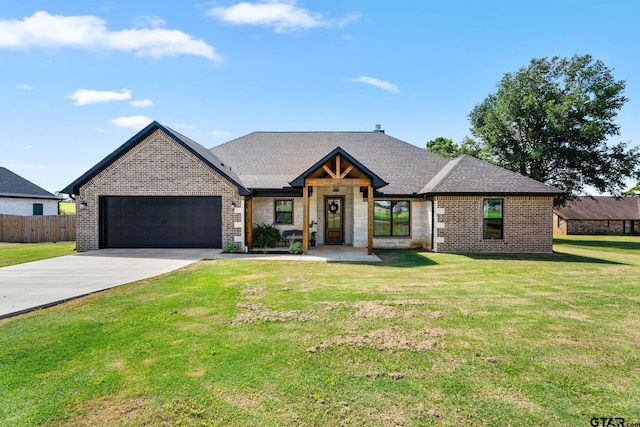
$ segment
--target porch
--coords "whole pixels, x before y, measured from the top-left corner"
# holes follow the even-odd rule
[[[291,187],[279,190],[256,191],[253,196],[246,200],[246,224],[261,223],[269,214],[267,200],[272,200],[274,204],[273,223],[280,228],[282,233],[287,233],[281,227],[288,226],[292,229],[301,231],[301,246],[304,254],[312,255],[313,251],[320,251],[310,245],[311,240],[316,240],[319,245],[325,244],[332,245],[326,252],[334,252],[335,247],[345,245],[354,249],[366,249],[366,255],[373,255],[374,207],[373,195],[375,190],[388,184],[380,178],[339,147],[338,147],[289,183]],[[251,252],[253,239],[252,227],[247,226],[247,244]],[[292,193],[291,199],[283,198]],[[295,199],[303,203],[294,203]]]

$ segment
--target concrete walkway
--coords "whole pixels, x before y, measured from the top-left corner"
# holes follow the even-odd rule
[[[38,308],[51,306],[75,298],[106,289],[170,272],[206,258],[213,259],[221,252],[215,249],[105,249],[21,264],[0,268],[0,319],[27,312]]]
[[[365,263],[376,263],[382,260],[376,255],[367,255],[367,248],[356,248],[346,245],[320,245],[309,249],[308,255],[296,255],[285,253],[274,253],[273,251],[284,252],[286,248],[269,249],[264,253],[242,254],[227,254],[221,253],[215,258],[222,259],[234,259],[275,261],[299,261],[304,262],[308,261],[323,262],[342,262]]]
[[[0,319],[55,305],[65,301],[121,285],[167,273],[203,259],[228,259],[274,261],[359,262],[381,262],[376,255],[367,255],[365,249],[340,246],[313,248],[308,255],[270,254],[224,254],[218,249],[107,249],[92,251],[0,268]]]

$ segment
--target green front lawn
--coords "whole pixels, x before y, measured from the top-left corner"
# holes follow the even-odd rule
[[[555,254],[546,256],[433,254],[410,251],[377,251],[384,262],[380,265],[208,260],[154,279],[138,282],[41,311],[0,322],[0,418],[7,425],[237,425],[445,425],[502,425],[588,426],[592,417],[624,417],[627,422],[640,422],[640,286],[640,238],[624,249],[616,248],[625,239],[605,239],[601,246],[586,244],[579,239],[561,238]]]
[[[39,243],[12,243],[0,242],[0,267],[28,262],[65,255],[69,255],[75,253],[75,242]]]

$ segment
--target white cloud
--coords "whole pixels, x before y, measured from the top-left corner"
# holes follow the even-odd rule
[[[230,134],[229,132],[221,131],[212,131],[211,134],[214,138],[226,138],[230,136]]]
[[[357,13],[353,13],[353,14],[348,15],[343,18],[335,19],[333,21],[337,26],[341,27],[345,26],[350,23],[357,20],[361,17],[361,14]]]
[[[146,27],[157,28],[163,26],[166,22],[162,18],[155,16],[141,16],[136,18],[133,22],[136,27],[143,27],[148,28]]]
[[[296,30],[304,30],[316,27],[342,26],[360,17],[357,13],[337,20],[327,20],[321,14],[296,6],[296,0],[264,0],[257,3],[241,2],[229,7],[215,7],[207,11],[209,15],[229,23],[239,25],[260,25],[274,27],[276,32],[281,33]]]
[[[110,124],[111,123],[118,127],[131,128],[137,130],[139,130],[143,128],[153,121],[153,120],[147,117],[140,115],[135,116],[123,117],[118,117],[110,120]]]
[[[74,105],[78,106],[99,103],[104,103],[114,101],[118,101],[131,99],[131,90],[124,89],[120,92],[106,91],[100,91],[84,89],[78,89],[72,94],[66,97],[75,101]]]
[[[36,47],[53,48],[60,47],[90,50],[110,50],[132,52],[138,57],[150,57],[157,58],[165,56],[186,55],[202,56],[211,60],[221,60],[212,46],[181,31],[158,28],[140,28],[117,31],[108,31],[105,21],[95,16],[70,16],[52,15],[44,11],[38,11],[30,17],[26,17],[21,20],[0,20],[0,49],[7,48],[18,49],[28,47]],[[161,24],[160,18],[148,18],[146,22]]]
[[[29,91],[34,89],[33,88],[33,87],[27,84],[23,84],[18,86],[20,89],[29,90]]]
[[[150,107],[154,104],[153,103],[151,100],[147,99],[143,100],[130,101],[130,104],[134,107],[139,108],[143,108]]]
[[[381,89],[386,90],[393,93],[399,93],[399,88],[394,84],[374,78],[365,76],[361,76],[357,78],[351,79],[349,81],[368,84]]]

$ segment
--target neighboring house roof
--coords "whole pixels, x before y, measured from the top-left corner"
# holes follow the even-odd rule
[[[0,167],[0,197],[23,198],[50,199],[60,200],[60,198],[7,169],[3,167]]]
[[[592,198],[586,196],[570,202],[553,212],[565,220],[640,220],[640,197],[635,196],[618,198],[607,196],[596,196]]]
[[[177,132],[166,126],[154,121],[130,139],[92,168],[65,188],[61,192],[67,194],[79,194],[79,188],[130,150],[154,132],[159,129],[166,133],[170,137],[228,180],[238,188],[239,194],[246,195],[250,193],[240,180],[238,176],[229,165],[225,165],[222,161],[209,150],[185,136]]]
[[[563,193],[561,190],[508,170],[483,161],[468,155],[463,155],[452,160],[446,165],[421,189],[420,193],[438,195],[469,194],[483,194],[504,195],[517,194],[558,195]]]
[[[368,131],[370,132],[255,132],[215,147],[210,150],[226,162],[233,165],[233,169],[248,188],[261,189],[278,189],[290,187],[290,183],[335,149],[340,147],[370,171],[389,184],[377,190],[384,194],[410,195],[416,193],[447,164],[447,160],[426,150],[389,136],[382,132]]]

